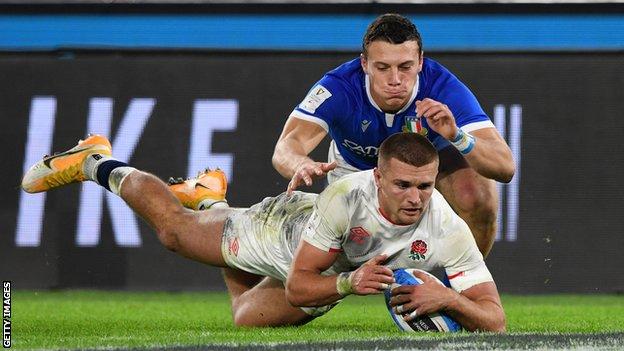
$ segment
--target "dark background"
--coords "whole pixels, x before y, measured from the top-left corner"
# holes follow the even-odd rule
[[[163,177],[186,174],[193,103],[199,99],[235,99],[240,103],[237,131],[214,133],[212,152],[234,153],[234,165],[228,199],[233,206],[247,206],[284,190],[287,184],[271,166],[272,150],[286,118],[316,80],[325,72],[358,54],[348,53],[244,52],[94,52],[66,54],[7,53],[0,55],[0,143],[3,151],[1,172],[0,203],[0,278],[13,281],[15,288],[96,288],[189,290],[194,289],[223,289],[219,270],[181,258],[163,249],[150,229],[141,222],[142,247],[123,248],[116,246],[105,205],[101,242],[96,248],[80,248],[74,245],[80,186],[70,186],[48,193],[41,244],[34,248],[16,248],[15,236],[19,196],[24,196],[18,188],[22,171],[31,100],[36,96],[54,96],[58,102],[52,149],[65,150],[86,134],[86,118],[90,98],[100,97],[114,98],[114,131],[132,98],[156,98],[156,104],[130,163]],[[624,265],[624,221],[622,215],[624,193],[620,181],[624,168],[623,138],[624,82],[624,53],[548,53],[430,54],[462,79],[476,94],[487,113],[492,115],[495,104],[522,105],[522,125],[518,241],[497,241],[487,261],[501,291],[520,293],[590,292],[624,292],[624,280],[618,269]],[[315,159],[326,159],[327,141],[313,155]]]

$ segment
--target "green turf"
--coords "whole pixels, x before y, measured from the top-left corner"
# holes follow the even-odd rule
[[[221,293],[155,293],[83,291],[43,292],[13,291],[12,312],[13,347],[19,349],[57,349],[139,347],[159,347],[177,345],[202,345],[219,343],[234,344],[282,342],[308,342],[392,338],[429,338],[446,336],[429,334],[410,334],[399,332],[391,320],[380,296],[364,297],[350,297],[328,314],[303,327],[251,329],[233,327],[227,294]],[[503,295],[510,333],[575,333],[624,332],[624,296],[585,295],[521,296]]]

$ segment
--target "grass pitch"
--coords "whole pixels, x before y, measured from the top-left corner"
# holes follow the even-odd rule
[[[302,327],[274,328],[234,328],[232,321],[228,296],[224,293],[150,293],[87,291],[41,292],[14,291],[12,298],[13,347],[17,349],[169,348],[184,349],[210,349],[219,350],[242,346],[253,349],[296,349],[421,349],[548,349],[552,348],[579,349],[617,349],[624,346],[624,296],[587,295],[516,296],[502,295],[508,322],[508,334],[503,337],[496,335],[462,333],[458,335],[442,334],[411,334],[400,332],[393,323],[385,307],[382,296],[360,297],[349,297],[326,315]]]

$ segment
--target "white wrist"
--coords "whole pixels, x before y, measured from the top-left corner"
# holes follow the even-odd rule
[[[344,296],[349,295],[353,293],[353,289],[351,280],[352,278],[352,272],[343,272],[339,274],[338,275],[336,279],[336,287],[338,294],[344,297]]]

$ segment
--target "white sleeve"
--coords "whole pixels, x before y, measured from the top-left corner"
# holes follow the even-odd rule
[[[452,288],[458,292],[460,292],[478,284],[485,282],[493,281],[492,275],[489,271],[477,246],[473,236],[467,224],[456,215],[449,229],[451,230],[445,238],[445,252],[444,267]]]
[[[348,225],[348,217],[347,202],[345,194],[335,191],[336,187],[331,184],[317,197],[313,212],[303,234],[303,239],[310,244],[324,251],[340,251],[342,246],[341,244]]]

